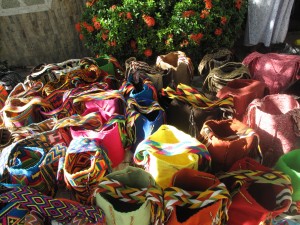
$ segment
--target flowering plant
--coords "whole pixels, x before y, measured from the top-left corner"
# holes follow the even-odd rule
[[[91,0],[86,3],[86,7],[83,13],[81,21],[75,25],[80,34],[80,38],[84,40],[87,47],[96,54],[111,54],[122,62],[133,55],[141,60],[150,61],[159,55],[178,50],[184,51],[189,56],[197,60],[212,49],[223,47],[231,48],[238,37],[240,33],[242,24],[247,10],[247,0],[183,0],[179,1],[165,0],[160,0],[156,1],[152,0]]]

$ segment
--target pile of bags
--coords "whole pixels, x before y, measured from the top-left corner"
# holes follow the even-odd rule
[[[4,85],[0,86],[1,125],[0,130],[0,224],[49,224],[57,222],[63,224],[176,224],[227,225],[298,224],[300,212],[299,202],[300,164],[296,161],[300,154],[299,142],[300,130],[300,108],[297,81],[300,77],[300,56],[270,53],[266,54],[252,53],[240,63],[228,49],[219,49],[203,57],[198,67],[199,84],[194,85],[196,71],[189,57],[183,52],[178,51],[157,57],[156,65],[152,66],[135,58],[128,58],[124,69],[115,58],[105,55],[95,58],[72,59],[61,63],[37,65],[23,81],[16,83],[9,91]],[[60,196],[66,188],[69,196]]]

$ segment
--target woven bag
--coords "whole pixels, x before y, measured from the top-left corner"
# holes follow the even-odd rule
[[[137,100],[133,98],[129,98],[127,101],[126,118],[127,132],[131,140],[132,146],[131,151],[134,152],[138,144],[150,135],[157,131],[161,125],[165,123],[165,112],[161,107],[158,102],[152,100],[146,99],[139,99]]]
[[[189,225],[199,224],[204,225],[209,225],[213,224],[218,225],[223,225],[227,224],[228,218],[228,209],[231,203],[231,197],[225,185],[220,182],[218,178],[211,174],[191,169],[182,169],[175,173],[172,179],[171,187],[164,189],[164,202],[166,218],[170,218],[164,223],[167,225],[178,225],[182,224]]]
[[[250,158],[243,158],[235,163],[230,170],[219,178],[227,187],[232,197],[232,202],[228,212],[229,219],[227,225],[251,225],[270,224],[273,219],[284,212],[288,210],[292,202],[292,187],[291,182],[288,176],[281,172],[264,166]]]
[[[234,117],[238,119],[239,120],[243,120],[243,117],[246,111],[248,106],[255,98],[259,98],[260,99],[269,94],[269,91],[265,84],[262,82],[251,79],[235,79],[233,80],[228,82],[227,85],[218,91],[216,96],[219,98],[224,98],[229,95],[233,97],[234,107]]]
[[[176,171],[185,168],[189,168],[197,170],[208,171],[211,165],[211,157],[204,144],[201,143],[194,138],[170,125],[162,125],[158,130],[144,140],[138,145],[134,154],[134,161],[137,165],[144,166],[145,170],[152,174],[156,182],[163,188],[170,186],[172,177]]]
[[[264,159],[264,165],[272,167],[276,163],[280,156],[296,148],[297,139],[300,135],[300,105],[292,96],[283,94],[274,94],[272,95],[268,95],[261,99],[256,99],[251,102],[245,114],[244,121],[247,125],[256,131],[260,138],[260,143],[262,152]]]
[[[116,167],[123,161],[125,156],[125,152],[128,147],[129,143],[126,131],[125,117],[121,115],[103,116],[101,112],[97,110],[95,112],[91,109],[87,109],[82,115],[75,115],[59,120],[56,125],[55,128],[69,127],[70,133],[73,139],[81,137],[96,139],[101,145],[101,146],[105,151],[112,164],[110,165],[114,168]]]
[[[230,118],[233,114],[233,97],[226,97],[212,101],[205,97],[206,96],[194,88],[183,84],[179,84],[175,90],[169,87],[162,90],[162,94],[168,99],[169,103],[165,104],[164,106],[166,114],[166,118],[167,124],[174,126],[178,129],[184,132],[189,134],[194,137],[197,137],[199,131],[203,125],[206,120],[213,119],[221,119]]]
[[[241,63],[235,62],[229,62],[219,67],[217,67],[210,71],[210,72],[205,79],[203,83],[203,91],[206,92],[215,94],[221,89],[229,82],[235,79],[251,79],[251,77],[248,68]]]
[[[68,189],[72,191],[77,201],[86,204],[89,197],[93,192],[94,188],[95,188],[102,177],[111,170],[110,161],[108,158],[106,153],[97,139],[91,139],[83,137],[79,137],[74,139],[73,139],[68,147],[66,154],[63,168],[64,172],[65,181]]]
[[[244,58],[243,63],[245,65],[249,68],[250,73],[253,79],[261,81],[265,83],[269,89],[271,94],[276,94],[281,93],[286,90],[286,89],[297,81],[300,77],[300,55],[292,55],[273,53],[261,54],[263,53],[253,52]]]
[[[175,51],[169,53],[165,55],[159,55],[156,60],[156,66],[164,70],[168,70],[169,68],[171,71],[171,78],[172,76],[171,86],[177,85],[181,83],[189,85],[193,79],[194,73],[194,68],[193,64],[191,60],[184,52],[180,51]]]
[[[234,55],[233,57],[233,53],[228,49],[224,48],[220,49],[217,49],[215,50],[211,53],[206,54],[201,60],[198,66],[198,70],[199,74],[202,78],[204,80],[208,74],[209,74],[212,69],[219,67],[229,62],[233,61]]]
[[[145,62],[141,61],[137,61],[135,57],[131,57],[125,61],[126,68],[125,77],[126,80],[132,83],[138,83],[139,79],[144,80],[150,80],[153,84],[157,91],[161,90],[162,88],[166,87],[171,84],[172,78],[172,70],[170,69],[162,69],[158,67],[154,67],[148,66],[150,65]]]
[[[150,174],[139,168],[129,166],[123,170],[112,172],[100,180],[97,187],[94,192],[93,199],[96,205],[104,211],[107,221],[107,225],[122,225],[126,224],[137,225],[146,225],[153,224],[162,225],[164,220],[163,213],[163,201],[162,190],[155,182],[153,178]]]
[[[199,141],[205,144],[212,158],[212,170],[214,174],[215,174],[221,171],[228,171],[235,162],[243,158],[247,157],[251,157],[261,163],[263,159],[259,144],[259,137],[257,133],[252,129],[245,124],[236,119],[229,119],[227,120],[209,120],[205,122],[202,128],[198,137]]]

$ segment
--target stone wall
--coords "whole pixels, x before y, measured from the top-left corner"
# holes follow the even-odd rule
[[[79,36],[75,29],[75,25],[79,20],[86,0],[0,0],[0,61],[7,60],[9,66],[35,66],[41,63],[48,63],[61,62],[68,59],[75,58],[81,58],[85,56],[89,56],[90,52],[84,47],[83,43],[79,40]]]

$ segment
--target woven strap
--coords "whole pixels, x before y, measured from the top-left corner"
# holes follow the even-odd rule
[[[94,198],[98,194],[106,194],[114,198],[126,203],[137,204],[142,204],[148,201],[152,204],[151,216],[152,220],[152,224],[163,224],[164,219],[163,204],[163,196],[161,188],[157,186],[150,186],[146,188],[134,188],[121,184],[119,181],[105,177],[99,182],[98,186],[94,192]]]
[[[241,63],[229,62],[219,67],[215,68],[211,71],[210,72],[204,81],[203,86],[206,89],[211,92],[216,92],[226,85],[229,82],[235,79],[251,79],[251,77],[248,68]]]
[[[55,220],[62,223],[67,223],[71,222],[75,218],[81,218],[86,219],[86,222],[97,224],[105,224],[105,219],[104,215],[102,211],[99,207],[87,206],[81,204],[77,202],[64,199],[54,199],[48,196],[40,194],[39,192],[29,187],[17,187],[10,189],[5,188],[1,187],[0,204],[6,204],[7,207],[0,210],[0,218],[6,217],[10,210],[17,210],[26,211],[29,213],[34,213],[40,215],[40,218],[46,218],[49,220]],[[24,212],[23,215],[25,217]]]
[[[257,170],[236,170],[238,171],[228,172],[225,174],[220,176],[219,179],[233,178],[236,180],[234,184],[235,188],[239,188],[241,186],[246,183],[257,183],[266,184],[266,183],[275,185],[280,186],[286,188],[289,192],[291,196],[292,192],[292,188],[290,179],[287,175],[282,172],[274,170],[263,171]]]
[[[142,103],[148,101],[146,100],[137,100],[133,98],[129,98],[127,101],[127,105],[126,116],[128,124],[131,128],[134,124],[134,123],[138,118],[140,116],[143,114],[147,115],[155,111],[164,111],[164,110],[159,104],[157,101],[152,101],[151,104],[147,105],[143,105]]]
[[[231,112],[233,111],[232,106],[233,108],[233,99],[232,97],[228,97],[213,101],[210,100],[200,93],[195,89],[187,85],[183,84],[178,84],[176,90],[175,90],[169,87],[162,89],[162,94],[167,96],[172,99],[176,99],[183,102],[190,104],[194,107],[198,109],[208,109],[216,107],[220,107],[223,111],[227,111]]]
[[[10,183],[15,184],[26,185],[30,186],[43,193],[48,194],[53,191],[53,185],[48,186],[41,175],[40,166],[46,154],[42,148],[34,147],[27,147],[19,145],[13,149],[9,158],[7,168],[10,179]],[[50,171],[50,173],[54,174],[54,171]]]
[[[198,72],[199,70],[200,75],[202,75],[204,69],[210,61],[214,59],[218,60],[224,57],[228,56],[230,59],[232,55],[232,52],[230,50],[226,49],[220,49],[216,52],[210,53],[211,54],[206,54],[201,61],[198,67]],[[214,68],[210,68],[208,69],[212,69]],[[227,60],[226,61],[227,63]]]
[[[146,165],[149,161],[150,153],[163,154],[161,155],[171,156],[186,153],[186,154],[191,153],[196,154],[200,157],[198,161],[203,163],[203,170],[207,170],[210,168],[211,158],[211,157],[204,144],[200,143],[199,141],[197,145],[195,145],[195,142],[191,143],[190,141],[182,141],[176,144],[177,145],[166,143],[162,143],[158,142],[148,139],[146,139],[139,144],[134,154],[134,162],[139,165]]]
[[[64,166],[64,172],[65,180],[69,189],[73,190],[76,198],[79,202],[85,203],[93,190],[101,178],[109,171],[111,171],[111,163],[105,152],[98,143],[95,142],[98,141],[94,139],[82,138],[77,138],[72,140],[66,154]]]
[[[158,100],[157,91],[155,87],[151,81],[146,79],[142,81],[143,91],[151,91],[152,93],[153,100]],[[135,88],[134,84],[130,82],[124,81],[122,85],[119,89],[121,92],[125,97],[127,96],[135,90]]]
[[[124,97],[120,91],[118,90],[106,90],[108,91],[104,91],[95,93],[88,93],[84,95],[82,94],[79,96],[75,98],[74,97],[73,103],[82,102],[97,100],[101,100],[116,99],[114,98],[120,99],[125,103],[126,101]]]
[[[190,209],[200,209],[215,203],[222,200],[222,205],[219,211],[221,220],[225,223],[228,219],[228,209],[231,202],[231,197],[226,187],[223,183],[218,184],[218,185],[211,187],[204,191],[187,191],[177,187],[169,187],[164,190],[164,206],[167,214],[170,214],[176,206],[186,207]]]

